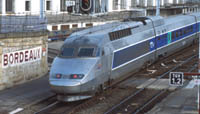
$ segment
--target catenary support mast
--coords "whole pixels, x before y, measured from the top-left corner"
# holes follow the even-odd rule
[[[43,18],[45,17],[44,6],[45,2],[44,4],[44,0],[40,0],[40,18],[44,19]]]
[[[160,14],[160,0],[157,0],[156,12],[156,16],[159,16]]]

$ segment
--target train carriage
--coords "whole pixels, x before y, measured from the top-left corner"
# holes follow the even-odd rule
[[[164,56],[168,56],[173,53],[178,51],[190,45],[196,41],[198,37],[200,29],[200,14],[198,13],[184,15],[172,16],[168,18],[164,18],[159,16],[151,17],[143,17],[133,18],[127,19],[121,22],[116,22],[104,25],[94,27],[81,31],[74,33],[67,38],[64,44],[61,48],[60,54],[54,59],[50,72],[49,82],[52,89],[58,96],[58,100],[65,101],[73,101],[90,98],[95,95],[95,93],[103,89],[106,85],[110,84],[114,80],[120,79],[130,72],[135,72],[142,68],[145,64],[151,64],[159,58]]]

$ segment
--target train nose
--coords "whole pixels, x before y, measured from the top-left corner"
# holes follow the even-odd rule
[[[87,92],[87,89],[84,89],[86,84],[85,85],[86,81],[83,80],[88,78],[87,77],[91,75],[92,70],[95,66],[98,60],[96,59],[68,59],[56,58],[53,63],[51,68],[49,82],[52,90],[57,93],[60,94],[75,94]]]
[[[59,94],[76,94],[81,92],[81,82],[79,81],[73,81],[59,80],[51,80],[50,83],[51,89],[55,92]]]

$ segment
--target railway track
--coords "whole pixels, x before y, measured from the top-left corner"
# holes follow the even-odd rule
[[[158,99],[163,98],[169,94],[170,92],[167,90],[171,87],[165,88],[167,89],[157,91],[153,90],[145,89],[147,87],[153,84],[159,80],[163,78],[168,76],[170,72],[177,70],[181,68],[181,70],[183,70],[182,68],[184,64],[186,64],[194,60],[199,56],[197,55],[195,55],[191,57],[172,68],[170,70],[158,77],[157,78],[157,79],[140,89],[135,92],[123,100],[119,103],[115,105],[110,109],[103,114],[114,114],[119,113],[134,114],[143,113],[148,109],[145,109],[153,106],[149,106],[155,104],[156,100],[159,101]],[[189,72],[193,71],[197,67],[196,63],[193,64],[196,64],[192,67],[188,69],[185,69],[185,72]],[[144,96],[145,93],[145,95],[149,94],[145,101],[144,98],[146,97],[142,97],[140,96]],[[139,98],[140,99],[142,98],[141,102],[138,102]],[[138,104],[136,105],[131,105],[133,104]]]
[[[66,114],[72,109],[74,108],[72,107],[75,107],[83,102],[84,101],[73,102],[69,103],[65,103],[57,101],[54,102],[44,107],[38,111],[33,114]]]
[[[58,100],[57,102],[56,100],[55,102],[48,105],[38,111],[33,114],[36,114],[45,113],[46,109],[47,111],[48,109],[53,107],[59,104]]]

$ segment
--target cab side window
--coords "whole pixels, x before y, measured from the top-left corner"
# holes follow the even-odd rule
[[[105,51],[103,49],[102,51],[102,56],[104,56],[105,55]]]

